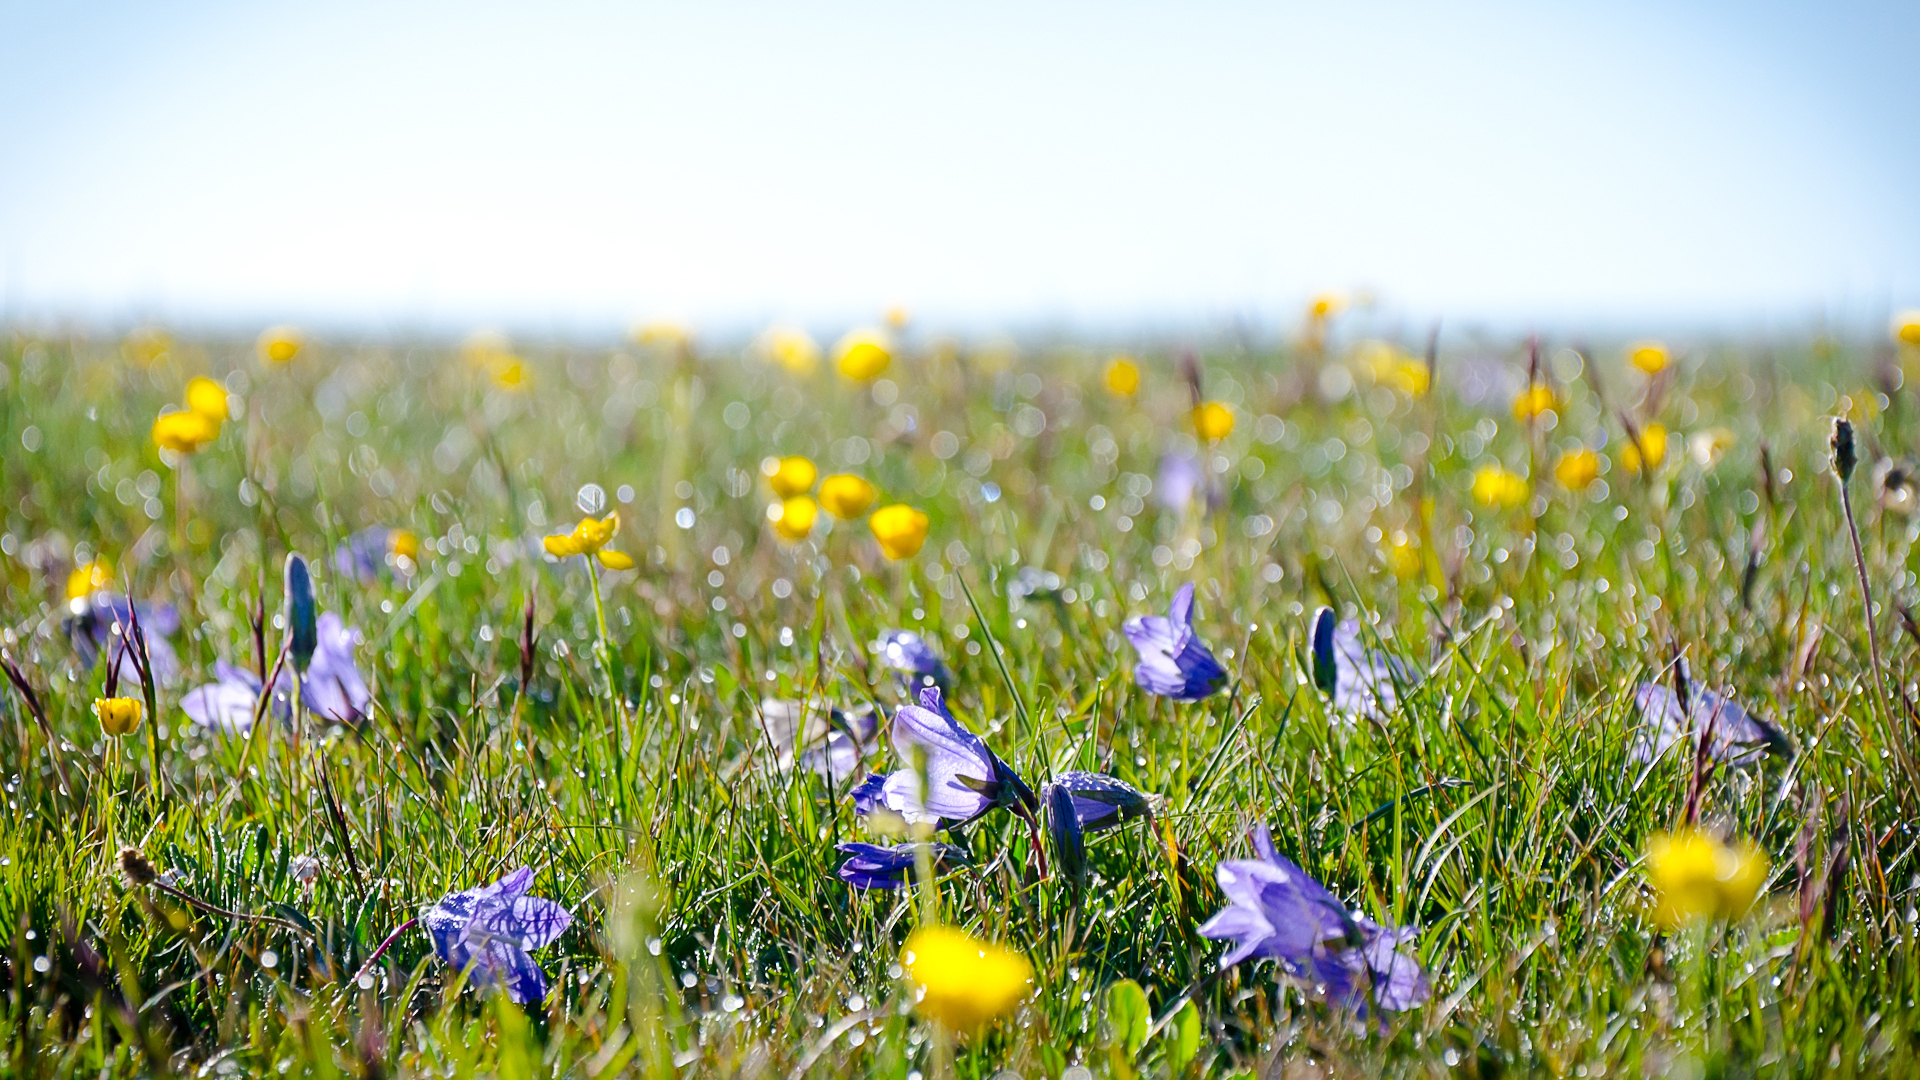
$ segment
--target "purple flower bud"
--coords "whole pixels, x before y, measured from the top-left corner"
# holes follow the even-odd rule
[[[1189,582],[1177,591],[1166,616],[1137,616],[1123,623],[1123,631],[1141,658],[1133,670],[1137,684],[1150,693],[1182,701],[1198,701],[1218,691],[1226,680],[1227,672],[1195,635],[1192,627],[1193,585]]]
[[[894,889],[906,884],[913,872],[917,852],[921,845],[914,843],[885,846],[859,842],[837,844],[836,850],[849,856],[838,869],[837,875],[850,886],[860,889]],[[931,854],[936,870],[965,862],[965,852],[955,845],[936,843],[931,845]]]
[[[1045,809],[1047,826],[1054,853],[1054,864],[1068,881],[1076,885],[1084,885],[1088,874],[1083,829],[1073,793],[1063,786],[1057,784],[1046,787]]]
[[[884,633],[874,645],[875,650],[886,665],[903,673],[915,688],[930,685],[947,686],[950,681],[950,672],[940,657],[919,633],[907,630],[891,630]]]
[[[1070,795],[1079,826],[1086,832],[1097,832],[1152,813],[1154,799],[1123,781],[1107,775],[1082,771],[1071,771],[1059,775],[1052,786],[1065,791]]]
[[[545,974],[528,953],[553,941],[572,923],[571,913],[553,901],[524,895],[533,878],[533,870],[523,866],[490,885],[449,894],[422,913],[421,922],[431,937],[435,951],[445,963],[470,972],[475,986],[500,986],[516,1003],[527,1004],[543,1000],[548,989]]]
[[[1791,744],[1777,727],[1747,712],[1742,706],[1723,694],[1693,686],[1687,708],[1683,710],[1678,696],[1665,685],[1649,682],[1639,684],[1634,698],[1640,721],[1628,751],[1631,760],[1645,764],[1663,756],[1679,742],[1690,746],[1710,727],[1709,754],[1717,761],[1741,768],[1756,766],[1768,755],[1792,756]]]
[[[1351,619],[1338,622],[1331,608],[1322,608],[1316,615],[1311,634],[1313,676],[1317,687],[1331,698],[1335,710],[1349,722],[1362,717],[1382,718],[1397,706],[1401,691],[1418,683],[1418,675],[1407,662],[1381,650],[1368,648],[1362,643],[1358,621]]]

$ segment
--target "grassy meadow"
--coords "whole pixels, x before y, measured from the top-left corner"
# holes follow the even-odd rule
[[[851,380],[789,338],[724,349],[659,331],[615,347],[306,340],[281,364],[248,339],[0,335],[0,645],[40,700],[46,728],[14,686],[0,688],[7,808],[0,830],[0,1072],[10,1075],[985,1077],[1914,1075],[1920,1072],[1920,771],[1911,604],[1920,599],[1913,464],[1920,347],[1817,337],[1673,344],[1656,362],[1629,344],[1506,339],[1376,342],[1332,315],[1287,341],[1134,349],[1140,385],[1129,395],[1108,347],[954,342],[906,329],[875,379]],[[900,946],[923,916],[911,889],[856,891],[838,879],[836,844],[871,838],[847,793],[855,779],[899,765],[883,735],[847,782],[783,764],[758,721],[766,698],[895,710],[909,699],[872,646],[887,629],[918,630],[952,668],[952,710],[1035,788],[1068,769],[1107,772],[1161,799],[1156,815],[1089,837],[1085,886],[1042,868],[1041,834],[999,812],[966,831],[968,862],[939,876],[942,917],[1026,956],[1034,990],[997,1023],[951,1044],[912,1007]],[[1195,932],[1223,904],[1215,864],[1249,856],[1254,824],[1357,913],[1421,930],[1410,948],[1433,980],[1428,1001],[1362,1022],[1264,961],[1219,968],[1223,945]],[[353,625],[373,704],[358,724],[264,720],[246,737],[190,724],[180,701],[224,660],[247,669],[282,648],[282,564],[290,550],[311,559],[318,607]],[[574,923],[534,955],[553,988],[528,1008],[469,984],[417,928],[380,943],[441,896],[524,866]],[[112,590],[177,609],[179,673],[134,734],[110,738],[94,714],[111,659],[84,664],[69,635],[71,575],[94,564]],[[1784,732],[1792,750],[1751,767],[1701,768],[1690,742],[1646,764],[1631,755],[1638,683],[1670,683],[1675,658]],[[1690,816],[1767,854],[1766,886],[1749,911],[1666,930],[1654,919],[1647,844]],[[859,477],[930,518],[918,553],[889,559],[865,522],[820,514],[804,540],[779,534],[763,460],[784,454]],[[1230,673],[1223,691],[1190,704],[1136,687],[1124,620],[1161,613],[1184,583],[1196,585],[1195,629]],[[1309,629],[1327,604],[1415,673],[1385,716],[1344,718],[1314,684]],[[198,375],[220,382],[231,418],[192,453],[156,448],[153,424]],[[546,557],[540,538],[575,528],[584,486],[632,569]],[[1834,415],[1856,424],[1859,463],[1848,488],[1876,613],[1870,624],[1828,441]],[[370,525],[409,532],[365,579],[334,566],[335,548]],[[1197,402],[1224,404],[1232,430],[1202,441]],[[126,874],[121,849],[136,847],[161,878]]]

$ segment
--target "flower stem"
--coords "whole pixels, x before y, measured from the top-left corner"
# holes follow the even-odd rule
[[[378,962],[384,954],[404,933],[412,929],[418,924],[419,920],[417,916],[409,919],[393,930],[374,950],[349,981],[352,984],[357,984],[360,979],[370,971],[374,964]]]

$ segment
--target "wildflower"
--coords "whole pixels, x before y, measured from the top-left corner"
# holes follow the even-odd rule
[[[1648,468],[1657,468],[1664,460],[1668,438],[1667,430],[1660,423],[1648,423],[1637,432],[1637,439],[1629,438],[1622,450],[1621,459],[1623,466],[1635,474],[1642,472],[1643,455]]]
[[[908,843],[886,846],[860,842],[849,842],[836,845],[836,851],[849,856],[837,870],[837,877],[856,889],[896,889],[905,884],[914,870],[917,853],[923,843]],[[952,844],[932,843],[927,845],[936,869],[965,862],[965,851]]]
[[[311,664],[301,680],[302,703],[314,714],[337,723],[356,723],[364,719],[371,704],[372,696],[364,677],[355,664],[354,653],[362,639],[360,629],[346,625],[339,615],[328,611],[319,616],[317,627],[317,645]]]
[[[1694,433],[1687,441],[1688,454],[1703,468],[1711,468],[1719,462],[1726,452],[1737,444],[1737,438],[1732,431],[1724,427],[1718,427]]]
[[[1575,492],[1584,491],[1598,478],[1600,461],[1599,456],[1591,450],[1582,447],[1567,452],[1560,456],[1553,469],[1554,478],[1562,487]]]
[[[69,616],[63,621],[63,629],[74,648],[81,667],[90,671],[103,650],[107,650],[116,636],[130,634],[136,613],[147,648],[148,659],[156,686],[171,686],[179,673],[179,661],[167,638],[180,628],[179,611],[170,604],[135,603],[120,594],[97,590],[89,594],[69,599]],[[120,651],[116,669],[116,678],[132,683],[139,683],[139,663],[130,650]]]
[[[1670,362],[1670,352],[1663,343],[1656,341],[1644,341],[1631,346],[1628,353],[1629,362],[1635,367],[1650,375],[1656,374],[1666,368]]]
[[[848,793],[853,802],[856,814],[865,817],[886,809],[884,801],[884,791],[887,778],[887,774],[875,773],[868,776]]]
[[[762,461],[761,469],[775,495],[783,499],[789,498],[809,492],[813,487],[817,474],[816,465],[805,457],[796,455],[782,458],[769,456]]]
[[[1894,320],[1892,330],[1892,337],[1898,344],[1910,347],[1920,347],[1920,309],[1902,311]]]
[[[186,391],[186,402],[189,410],[204,417],[216,427],[230,417],[226,391],[219,383],[204,377],[197,377],[189,381]]]
[[[1108,775],[1083,771],[1068,771],[1057,776],[1051,786],[1068,794],[1080,828],[1089,833],[1115,827],[1133,819],[1152,815],[1157,797],[1149,796],[1123,781]]]
[[[1481,467],[1474,473],[1471,488],[1474,499],[1486,506],[1500,508],[1513,508],[1524,502],[1529,492],[1527,480],[1495,463]]]
[[[516,391],[522,388],[527,383],[527,373],[524,361],[517,358],[510,358],[495,366],[490,373],[490,378],[496,387],[503,390]]]
[[[545,999],[548,984],[544,972],[527,953],[554,940],[572,923],[571,913],[553,901],[525,895],[534,875],[532,869],[523,866],[490,885],[448,894],[421,914],[421,922],[430,935],[435,952],[445,962],[472,975],[473,984],[500,986],[515,1003],[528,1004]]]
[[[834,347],[835,364],[840,373],[848,379],[864,382],[876,378],[889,366],[892,357],[887,337],[879,331],[867,330],[856,330],[842,337]]]
[[[112,582],[113,570],[111,562],[103,557],[77,566],[69,575],[66,588],[66,596],[69,601],[86,598],[106,588]]]
[[[1141,379],[1140,369],[1129,356],[1115,356],[1106,366],[1103,373],[1103,381],[1107,391],[1115,397],[1130,398],[1137,393]]]
[[[1166,616],[1136,616],[1123,623],[1123,632],[1141,658],[1134,668],[1135,683],[1148,692],[1181,701],[1197,701],[1215,693],[1226,680],[1227,672],[1195,634],[1192,625],[1194,584],[1188,582],[1176,592]]]
[[[904,330],[911,322],[911,313],[904,305],[896,303],[888,307],[884,314],[884,321],[891,330],[898,331]]]
[[[910,677],[908,681],[918,687],[934,685],[945,687],[950,681],[950,673],[944,662],[920,634],[909,630],[891,630],[882,634],[872,648],[888,666]]]
[[[282,366],[295,359],[304,347],[304,340],[300,332],[292,326],[278,325],[263,331],[256,343],[257,352],[262,361],[273,366]]]
[[[1634,698],[1639,724],[1629,750],[1630,759],[1645,764],[1668,753],[1677,743],[1691,748],[1703,732],[1711,731],[1707,751],[1713,759],[1738,767],[1757,766],[1767,755],[1791,756],[1791,746],[1784,733],[1767,721],[1753,715],[1726,695],[1697,687],[1690,689],[1685,711],[1674,691],[1659,683],[1647,682],[1638,685]]]
[[[1526,421],[1531,420],[1546,412],[1553,411],[1556,406],[1556,399],[1551,387],[1534,382],[1516,396],[1513,403],[1513,414],[1517,420]]]
[[[1395,576],[1405,580],[1419,575],[1422,565],[1418,538],[1396,528],[1389,536],[1387,545],[1381,550],[1382,561]]]
[[[783,772],[791,771],[797,762],[802,769],[814,772],[836,785],[854,774],[872,751],[878,731],[878,719],[871,705],[846,710],[805,705],[797,701],[769,698],[762,701],[758,717],[765,743],[775,754],[776,767]]]
[[[1042,796],[1048,830],[1052,843],[1056,865],[1067,880],[1076,885],[1084,884],[1088,871],[1085,852],[1084,831],[1072,792],[1058,785],[1051,785],[1044,789]]]
[[[1022,955],[998,945],[979,940],[955,928],[939,925],[919,928],[910,935],[901,954],[902,966],[917,991],[915,1006],[920,1012],[957,1033],[972,1033],[1012,1009],[1031,991],[1032,967]]]
[[[768,329],[759,340],[759,349],[766,357],[795,375],[806,376],[817,370],[821,353],[820,347],[811,335],[799,328],[777,326]]]
[[[1418,927],[1387,928],[1362,915],[1350,914],[1335,896],[1275,850],[1264,825],[1252,833],[1258,859],[1221,861],[1215,875],[1229,905],[1199,928],[1200,935],[1233,943],[1219,963],[1224,968],[1248,959],[1273,958],[1287,975],[1299,980],[1327,1000],[1366,1015],[1369,1001],[1386,1011],[1404,1011],[1430,997],[1429,983],[1417,960],[1401,948],[1418,936]]]
[[[143,704],[139,699],[128,697],[111,697],[107,698],[96,698],[93,704],[93,710],[104,733],[113,737],[123,737],[132,733],[140,726],[144,713]]]
[[[1322,607],[1315,616],[1311,638],[1313,675],[1317,687],[1331,699],[1334,709],[1349,721],[1362,717],[1381,718],[1397,707],[1401,690],[1414,686],[1419,677],[1405,661],[1381,650],[1367,648],[1362,642],[1357,619],[1337,620],[1332,609]]]
[[[672,319],[655,319],[635,326],[631,334],[637,344],[658,346],[670,349],[684,349],[689,345],[694,335],[693,329],[685,323]]]
[[[311,577],[306,561],[296,553],[289,552],[284,567],[285,622],[288,633],[288,650],[295,670],[304,673],[309,666],[318,644],[318,636],[315,618],[317,610],[312,588]]]
[[[375,525],[358,531],[334,549],[333,566],[340,573],[367,583],[374,581],[383,566],[403,567],[418,557],[419,539],[412,531]]]
[[[810,533],[818,514],[818,506],[812,498],[806,495],[796,495],[771,504],[768,509],[768,517],[779,534],[787,540],[797,541],[806,538]]]
[[[1655,920],[1672,930],[1702,917],[1724,919],[1740,916],[1753,904],[1771,869],[1766,855],[1750,840],[1742,839],[1731,845],[1699,829],[1686,829],[1674,834],[1657,835],[1649,841],[1646,857],[1647,874],[1656,891]]]
[[[995,808],[1008,807],[1029,814],[1039,803],[1031,789],[973,733],[946,711],[940,689],[928,686],[920,692],[920,704],[903,706],[895,715],[890,732],[894,751],[907,766],[888,775],[882,785],[878,805],[897,814],[910,823],[967,823]],[[916,761],[923,759],[926,779],[924,790]]]
[[[1398,390],[1416,398],[1424,396],[1431,389],[1431,371],[1425,362],[1408,355],[1393,345],[1375,340],[1361,346],[1361,361],[1376,383]]]
[[[820,484],[819,503],[834,517],[848,521],[854,520],[865,514],[877,499],[878,491],[872,484],[860,477],[849,474],[837,474],[826,477]]]
[[[1338,293],[1324,292],[1315,296],[1310,300],[1307,313],[1311,320],[1322,321],[1339,312],[1346,305],[1345,297]]]
[[[1196,431],[1200,438],[1209,441],[1219,441],[1229,436],[1233,430],[1235,422],[1234,414],[1230,407],[1218,401],[1210,401],[1197,406],[1193,412],[1193,421]]]
[[[215,667],[216,681],[190,690],[181,700],[181,707],[191,721],[199,727],[231,735],[246,735],[251,731],[260,697],[261,679],[255,672],[217,660]],[[283,678],[276,687],[276,693],[270,705],[275,715],[283,720],[291,714],[289,697]]]
[[[1178,452],[1172,452],[1162,456],[1153,492],[1154,498],[1161,506],[1175,513],[1184,513],[1191,504],[1195,493],[1202,485],[1204,476],[1199,462],[1190,455]]]
[[[603,519],[583,518],[570,533],[549,535],[543,539],[543,547],[548,554],[561,559],[575,555],[592,555],[610,569],[619,570],[631,569],[635,562],[628,554],[605,548],[619,528],[619,516],[617,510]]]
[[[919,552],[928,535],[930,521],[925,513],[904,504],[893,504],[875,511],[869,518],[870,529],[887,557],[896,560],[910,558]]]
[[[154,328],[138,328],[129,333],[122,343],[122,352],[129,360],[144,367],[150,367],[172,351],[172,340],[165,332]]]
[[[199,412],[187,410],[160,414],[152,427],[151,436],[156,446],[183,454],[191,454],[219,437],[221,424]]]

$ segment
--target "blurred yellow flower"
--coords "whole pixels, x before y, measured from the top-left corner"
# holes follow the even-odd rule
[[[287,325],[277,325],[264,330],[256,341],[257,354],[263,362],[275,366],[285,365],[297,357],[304,347],[304,340],[298,328]]]
[[[849,474],[836,474],[826,478],[820,483],[819,502],[833,516],[842,520],[854,520],[866,513],[877,499],[878,491],[872,484],[860,477]]]
[[[93,702],[93,710],[105,735],[116,737],[123,737],[132,733],[140,726],[144,713],[143,704],[139,699],[124,697],[98,698]]]
[[[163,331],[152,328],[138,328],[131,332],[122,343],[123,354],[130,360],[142,366],[151,366],[172,350],[172,339]]]
[[[108,559],[101,557],[79,566],[70,573],[66,587],[66,595],[68,600],[81,599],[108,587],[113,577],[113,567]]]
[[[1897,343],[1912,347],[1920,347],[1920,308],[1901,312],[1895,319],[1892,328],[1892,336]]]
[[[546,551],[557,558],[564,558],[576,555],[595,555],[603,565],[616,570],[631,569],[635,564],[631,557],[623,553],[605,548],[619,528],[620,521],[617,510],[603,519],[583,518],[570,533],[549,535],[542,540]]]
[[[461,345],[461,353],[468,362],[478,367],[485,367],[500,359],[511,355],[511,345],[509,339],[499,331],[491,329],[478,329],[466,336]]]
[[[1737,444],[1737,438],[1731,430],[1724,427],[1717,427],[1703,431],[1696,432],[1688,438],[1688,453],[1702,468],[1710,468],[1718,463],[1728,450]]]
[[[1629,363],[1650,375],[1655,374],[1666,368],[1670,362],[1670,354],[1668,349],[1663,343],[1656,341],[1644,341],[1631,346],[1628,355]]]
[[[1621,460],[1624,467],[1636,474],[1642,472],[1642,456],[1643,450],[1648,468],[1657,468],[1664,461],[1668,438],[1667,430],[1660,423],[1649,423],[1639,430],[1637,446],[1634,439],[1629,438],[1622,449]]]
[[[1203,440],[1216,441],[1229,437],[1235,424],[1234,412],[1226,404],[1216,401],[1210,401],[1197,406],[1193,412],[1193,422],[1197,433]]]
[[[788,540],[800,540],[808,536],[813,528],[819,508],[814,499],[804,494],[788,497],[769,506],[768,516],[779,535]]]
[[[1112,358],[1105,368],[1103,376],[1105,386],[1109,393],[1117,397],[1130,397],[1137,393],[1141,379],[1140,369],[1131,358],[1123,355]]]
[[[801,328],[777,326],[768,329],[761,337],[760,348],[766,357],[795,375],[806,376],[817,370],[821,354],[820,348],[812,336]]]
[[[1686,829],[1674,834],[1657,835],[1649,842],[1646,858],[1647,873],[1656,893],[1655,919],[1670,930],[1702,917],[1726,919],[1740,916],[1753,904],[1768,875],[1770,864],[1765,854],[1751,841],[1744,838],[1730,845],[1699,829]]]
[[[909,936],[901,955],[902,966],[916,990],[916,1009],[956,1033],[973,1033],[1014,1008],[1031,990],[1032,968],[1022,955],[999,945],[977,939],[947,925],[920,928]]]
[[[884,315],[884,320],[889,327],[896,331],[902,330],[911,322],[911,313],[903,304],[895,304],[888,307]]]
[[[874,512],[869,519],[870,529],[887,557],[896,560],[910,558],[920,551],[928,535],[930,520],[925,513],[904,504],[892,504]]]
[[[209,378],[197,377],[189,381],[186,391],[187,406],[190,410],[217,424],[229,418],[228,404],[226,391],[220,384]]]
[[[1554,410],[1556,406],[1556,399],[1550,387],[1542,384],[1534,383],[1519,393],[1514,400],[1512,408],[1515,418],[1524,421],[1533,419],[1546,412]]]
[[[418,556],[419,542],[417,535],[409,529],[393,529],[389,535],[388,543],[390,551],[393,555],[415,560]]]
[[[163,414],[155,421],[152,430],[152,440],[157,446],[189,455],[219,437],[221,424],[198,412],[188,410]]]
[[[817,476],[816,466],[807,457],[795,455],[782,458],[770,456],[762,460],[761,471],[768,480],[769,486],[778,497],[785,499],[811,491]]]
[[[1563,487],[1576,492],[1583,491],[1598,478],[1600,459],[1596,453],[1583,447],[1563,454],[1556,463],[1553,471],[1556,481]]]
[[[874,379],[888,367],[892,358],[888,338],[878,330],[854,330],[843,337],[834,346],[835,366],[844,377],[862,382]]]
[[[1481,467],[1474,474],[1471,490],[1474,498],[1484,505],[1501,508],[1512,508],[1524,502],[1529,492],[1529,486],[1526,479],[1495,464]]]
[[[1388,538],[1388,542],[1381,550],[1382,560],[1389,570],[1399,578],[1410,579],[1418,575],[1422,567],[1419,540],[1401,530],[1395,530]]]
[[[502,362],[493,367],[490,376],[495,386],[503,390],[516,391],[522,389],[526,384],[527,374],[524,362],[517,358],[504,358]]]
[[[692,329],[686,324],[670,319],[657,319],[640,324],[633,329],[632,336],[637,344],[679,349],[689,345],[693,336]]]
[[[1324,320],[1339,312],[1346,305],[1345,296],[1334,292],[1326,292],[1317,295],[1310,300],[1307,311],[1309,318],[1316,320]]]
[[[1359,362],[1377,383],[1406,393],[1412,397],[1422,397],[1430,390],[1431,371],[1423,360],[1411,356],[1392,344],[1377,340],[1361,343],[1358,352]]]

